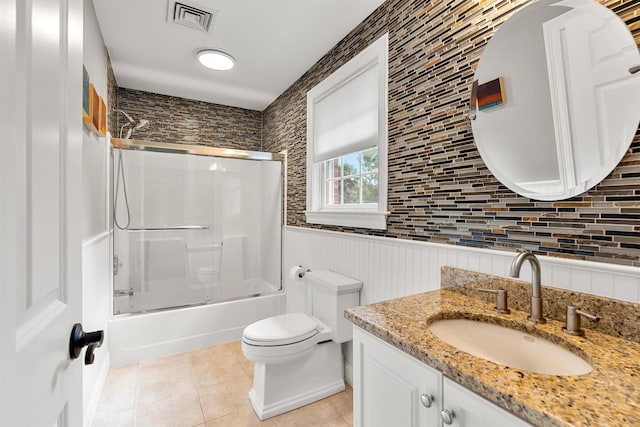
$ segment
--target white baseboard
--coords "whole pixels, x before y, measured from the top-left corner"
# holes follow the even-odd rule
[[[100,355],[100,357],[96,357],[96,361],[101,360],[97,374],[89,392],[89,395],[85,402],[83,413],[83,427],[91,427],[95,416],[103,389],[111,366],[110,353],[106,350],[104,355]]]
[[[264,420],[317,401],[340,392],[344,389],[344,384],[340,381],[323,385],[300,395],[278,401],[265,406],[256,393],[253,387],[249,393],[249,399],[259,419]]]
[[[353,387],[353,366],[351,362],[352,361],[345,360],[344,363],[344,379],[347,384],[352,387]]]

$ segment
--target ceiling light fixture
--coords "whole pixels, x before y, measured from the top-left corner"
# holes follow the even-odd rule
[[[219,50],[210,49],[206,49],[198,52],[197,57],[200,63],[206,67],[211,69],[223,71],[232,69],[235,65],[235,59],[228,54]]]

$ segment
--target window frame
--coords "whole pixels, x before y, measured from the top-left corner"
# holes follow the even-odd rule
[[[306,223],[384,230],[387,228],[386,219],[388,215],[387,204],[388,171],[387,167],[388,145],[388,33],[386,33],[360,53],[313,88],[307,94],[307,148]],[[378,204],[324,206],[324,178],[323,169],[325,160],[315,162],[314,156],[314,108],[316,103],[355,77],[377,65],[378,82]]]

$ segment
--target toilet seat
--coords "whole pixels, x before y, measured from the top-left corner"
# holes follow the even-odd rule
[[[285,363],[303,357],[312,353],[317,343],[327,336],[329,328],[317,320],[301,313],[291,313],[272,317],[253,323],[245,328],[242,339],[242,349],[245,356],[255,363]]]
[[[249,344],[259,346],[279,346],[291,344],[306,340],[318,334],[320,329],[318,321],[302,313],[289,313],[275,316],[256,322],[246,327],[243,333],[243,341]]]

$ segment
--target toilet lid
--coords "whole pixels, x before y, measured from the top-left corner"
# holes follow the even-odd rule
[[[264,343],[266,345],[284,345],[304,340],[316,335],[319,331],[318,321],[302,313],[291,313],[282,315],[274,316],[254,323],[246,327],[243,334],[244,337],[254,342]]]

